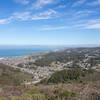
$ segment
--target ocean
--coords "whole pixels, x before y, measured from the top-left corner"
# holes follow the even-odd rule
[[[33,53],[33,54],[38,53],[49,51],[52,51],[56,49],[56,47],[52,46],[10,46],[6,45],[8,46],[0,46],[0,58],[9,57],[21,56],[25,56],[25,55]]]

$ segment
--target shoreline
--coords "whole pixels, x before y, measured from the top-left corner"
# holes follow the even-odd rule
[[[34,56],[44,54],[48,53],[53,52],[61,51],[63,49],[53,49],[55,50],[50,50],[38,52],[34,53],[36,52],[32,53],[28,53],[24,55],[20,56],[12,56],[2,57],[4,56],[0,57],[0,60],[10,58],[25,57],[26,57],[30,55]]]
[[[2,59],[8,58],[12,58],[23,57],[30,55],[43,54],[41,53],[52,52],[50,51],[45,51],[45,52],[33,53],[28,53],[24,55],[20,56],[14,56],[4,57],[0,57],[0,61]]]
[[[24,57],[28,55],[36,55],[36,54],[42,54],[42,53],[46,53],[46,52],[58,52],[58,51],[61,51],[66,49],[71,49],[71,48],[81,48],[81,47],[62,47],[62,48],[61,47],[58,47],[58,48],[55,47],[55,48],[51,48],[51,49],[45,50],[45,49],[44,50],[43,49],[37,49],[35,53],[33,48],[33,52],[26,52],[26,53],[23,53],[25,51],[23,50],[22,55],[21,52],[16,52],[14,53],[14,52],[13,53],[10,52],[11,55],[7,55],[7,52],[8,52],[8,54],[10,53],[7,51],[3,53],[6,53],[6,54],[4,54],[2,55],[2,51],[0,56],[0,61],[1,59],[5,59],[5,58],[17,58],[17,57]],[[96,47],[94,47],[94,48],[100,47],[100,46],[96,46]],[[14,49],[11,49],[12,51],[14,51]],[[90,48],[90,47],[86,47],[86,48]],[[19,53],[19,54],[16,54],[16,53]],[[91,48],[93,48],[92,46]],[[1,48],[0,50],[2,50]],[[40,50],[39,52],[38,50]],[[6,51],[6,48],[5,48]],[[20,50],[20,49],[19,49]],[[26,50],[26,49],[25,49]],[[7,56],[6,55],[7,55]]]

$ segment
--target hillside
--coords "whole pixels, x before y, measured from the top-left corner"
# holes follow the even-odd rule
[[[100,72],[98,72],[92,69],[84,70],[80,68],[73,68],[71,69],[67,69],[59,71],[58,71],[54,73],[48,78],[45,79],[40,82],[42,84],[48,84],[52,83],[52,84],[67,83],[77,83],[75,82],[79,83],[82,82],[80,83],[88,82],[92,82],[99,81],[100,79]]]
[[[0,64],[0,85],[19,85],[23,83],[25,81],[31,81],[33,77],[32,75],[24,72],[22,72],[18,69],[15,69],[9,66],[2,64]]]
[[[58,65],[62,64],[68,67],[79,67],[88,68],[96,66],[99,66],[100,64],[100,48],[70,48],[72,49],[68,49],[55,52],[51,52],[45,55],[40,59],[36,60],[36,62],[34,64],[38,66],[44,67],[45,66],[52,66],[52,63],[55,63],[55,66],[60,66]]]
[[[19,87],[6,87],[2,90],[4,91],[0,93],[0,100],[100,100],[100,81],[97,81],[93,83],[92,82],[83,84],[81,83],[77,83],[76,85],[76,83],[60,84],[44,85],[40,85],[36,86],[32,85],[28,87],[23,88]]]

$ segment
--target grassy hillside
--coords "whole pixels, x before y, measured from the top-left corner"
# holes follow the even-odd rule
[[[2,65],[0,65],[1,76],[0,79],[0,84],[4,84],[3,83],[7,85],[2,88],[0,88],[0,100],[100,100],[100,72],[99,72],[92,70],[83,70],[79,68],[75,68],[67,70],[58,71],[53,74],[50,78],[42,81],[41,83],[47,83],[45,84],[30,85],[18,86],[9,86],[10,83],[10,85],[12,84],[16,85],[21,84],[19,83],[23,81],[23,79],[31,79],[31,76],[25,73],[21,72],[17,69],[14,69],[8,66]],[[20,76],[24,75],[23,76],[23,77]],[[51,83],[53,84],[48,84]],[[57,84],[54,84],[55,83]]]
[[[30,74],[23,72],[22,73],[19,69],[15,69],[6,65],[2,64],[0,64],[0,85],[19,85],[25,81],[27,81],[32,80],[33,76]]]

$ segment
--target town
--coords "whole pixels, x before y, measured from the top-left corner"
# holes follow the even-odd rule
[[[72,48],[68,49],[62,50],[50,52],[46,52],[38,54],[27,54],[26,56],[12,57],[8,58],[4,58],[0,59],[0,63],[11,66],[12,67],[19,69],[24,72],[26,72],[31,73],[34,77],[33,81],[31,82],[26,82],[26,84],[32,84],[30,83],[34,84],[37,83],[46,78],[51,76],[54,72],[59,71],[64,69],[75,68],[80,67],[78,68],[88,69],[90,68],[98,70],[100,69],[100,48]]]

